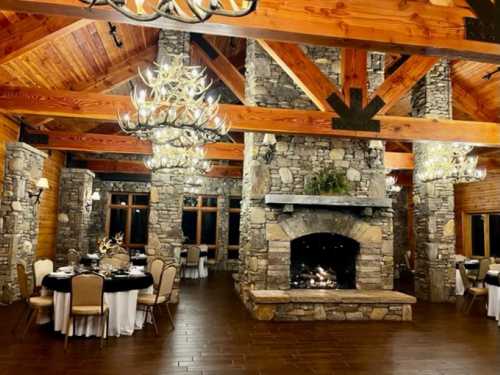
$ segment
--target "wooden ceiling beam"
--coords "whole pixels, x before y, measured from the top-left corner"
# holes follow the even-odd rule
[[[199,58],[205,66],[207,66],[233,93],[242,103],[247,104],[245,93],[245,78],[229,60],[209,39],[205,38],[200,34],[191,34],[191,47],[195,56]]]
[[[34,17],[30,16],[22,20],[9,25],[5,27],[0,28],[0,64],[4,64],[22,55],[27,52],[44,44],[81,28],[93,22],[92,20],[86,19],[79,19],[67,17]]]
[[[367,51],[353,48],[343,48],[341,51],[341,76],[342,90],[344,101],[347,106],[351,106],[351,89],[361,89],[362,107],[366,106],[367,102]]]
[[[380,121],[380,132],[372,131],[344,130],[332,128],[332,120],[337,117],[335,113],[305,110],[265,108],[236,105],[220,105],[221,114],[227,116],[233,132],[261,132],[285,134],[370,139],[411,142],[417,141],[465,142],[480,146],[500,147],[500,125],[496,123],[424,118],[389,116],[375,116],[375,119]],[[90,118],[103,121],[116,121],[116,112],[132,112],[133,108],[129,97],[75,92],[70,91],[0,86],[0,111],[16,114],[28,114],[80,118]]]
[[[278,42],[267,40],[258,40],[259,44],[290,77],[306,94],[313,103],[322,111],[334,111],[332,107],[326,99],[334,92],[341,97],[341,93],[336,86],[330,80],[304,52],[298,45],[289,43]]]
[[[478,98],[476,93],[465,85],[456,78],[452,79],[452,87],[453,103],[456,108],[472,117],[474,119],[481,121],[495,121],[498,117],[498,112],[485,107],[484,102]]]
[[[414,164],[413,153],[393,152],[384,152],[384,165],[386,169],[397,170],[414,170]]]
[[[313,0],[305,2],[301,0],[262,0],[258,2],[256,11],[247,16],[237,18],[214,16],[209,21],[198,24],[187,24],[173,21],[163,18],[147,23],[131,20],[108,6],[95,6],[89,11],[88,5],[76,0],[1,0],[0,9],[26,13],[33,13],[69,16],[135,24],[193,32],[230,36],[342,47],[361,48],[388,52],[452,57],[496,63],[500,63],[500,45],[493,43],[475,41],[465,39],[464,17],[476,17],[471,9],[463,4],[447,7],[434,5],[424,1],[377,0],[346,0],[342,2],[327,0]]]
[[[384,115],[432,68],[439,59],[435,57],[433,57],[415,55],[410,57],[388,77],[384,81],[373,94],[372,97],[380,97],[385,103],[381,110],[377,113],[380,115]]]

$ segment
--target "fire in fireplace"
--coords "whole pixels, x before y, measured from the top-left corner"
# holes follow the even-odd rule
[[[356,289],[356,257],[359,252],[359,243],[352,239],[341,235],[328,233],[316,233],[297,238],[291,242],[291,288],[300,289]]]

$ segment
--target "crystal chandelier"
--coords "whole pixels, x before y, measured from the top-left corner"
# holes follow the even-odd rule
[[[153,21],[161,17],[185,23],[200,23],[205,21],[214,15],[232,17],[241,17],[247,15],[253,11],[256,7],[257,0],[231,0],[227,1],[213,0],[153,0],[149,1],[145,0],[79,0],[87,4],[91,7],[96,6],[109,5],[117,11],[132,20],[144,22]]]
[[[425,182],[448,178],[452,178],[458,182],[465,182],[484,179],[486,176],[486,169],[482,168],[477,168],[478,156],[466,156],[473,150],[473,146],[460,144],[447,144],[433,143],[427,145],[425,159],[422,170],[416,176],[419,181]]]

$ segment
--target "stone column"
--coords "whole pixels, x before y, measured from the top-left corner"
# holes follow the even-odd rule
[[[455,274],[453,257],[455,249],[454,212],[454,199],[453,180],[446,177],[440,180],[429,182],[421,182],[417,178],[419,171],[423,169],[425,161],[432,155],[436,144],[430,143],[414,143],[415,162],[414,177],[414,192],[415,214],[414,227],[416,242],[416,258],[415,289],[417,297],[423,300],[435,302],[445,302],[454,298]],[[442,60],[412,89],[412,99],[413,117],[452,118],[450,68],[448,60]]]
[[[179,169],[165,169],[151,173],[152,177],[150,195],[150,211],[148,229],[148,244],[147,251],[148,255],[153,255],[168,258],[174,257],[178,259],[180,255],[181,246],[183,242],[182,223],[183,194],[185,177],[183,171]]]
[[[36,254],[38,231],[38,206],[34,205],[35,198],[30,197],[29,192],[37,192],[36,183],[42,175],[44,160],[48,155],[24,143],[18,142],[6,144],[5,174],[1,205],[0,206],[0,284],[2,288],[2,301],[9,303],[19,297],[19,290],[17,281],[16,264],[21,261],[25,263],[27,272],[31,273],[31,266]]]
[[[66,263],[66,255],[68,250],[73,248],[82,253],[86,253],[90,250],[95,250],[97,244],[89,244],[89,230],[91,219],[91,210],[86,206],[91,200],[93,182],[96,175],[87,169],[65,168],[61,170],[60,183],[58,224],[56,242],[56,265],[62,265]]]

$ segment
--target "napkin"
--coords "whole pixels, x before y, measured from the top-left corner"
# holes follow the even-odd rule
[[[140,269],[135,268],[131,269],[129,273],[131,277],[132,276],[144,276],[144,272]]]
[[[58,271],[56,272],[52,272],[51,271],[50,276],[58,278],[65,277],[69,277],[72,275],[62,271]]]
[[[71,266],[66,266],[58,268],[58,271],[62,272],[66,272],[67,273],[69,272],[73,272],[73,267]]]
[[[496,270],[490,270],[487,272],[489,275],[498,276],[500,273],[500,271]]]
[[[90,253],[86,255],[87,258],[92,259],[99,259],[99,256],[97,254],[93,253]]]

